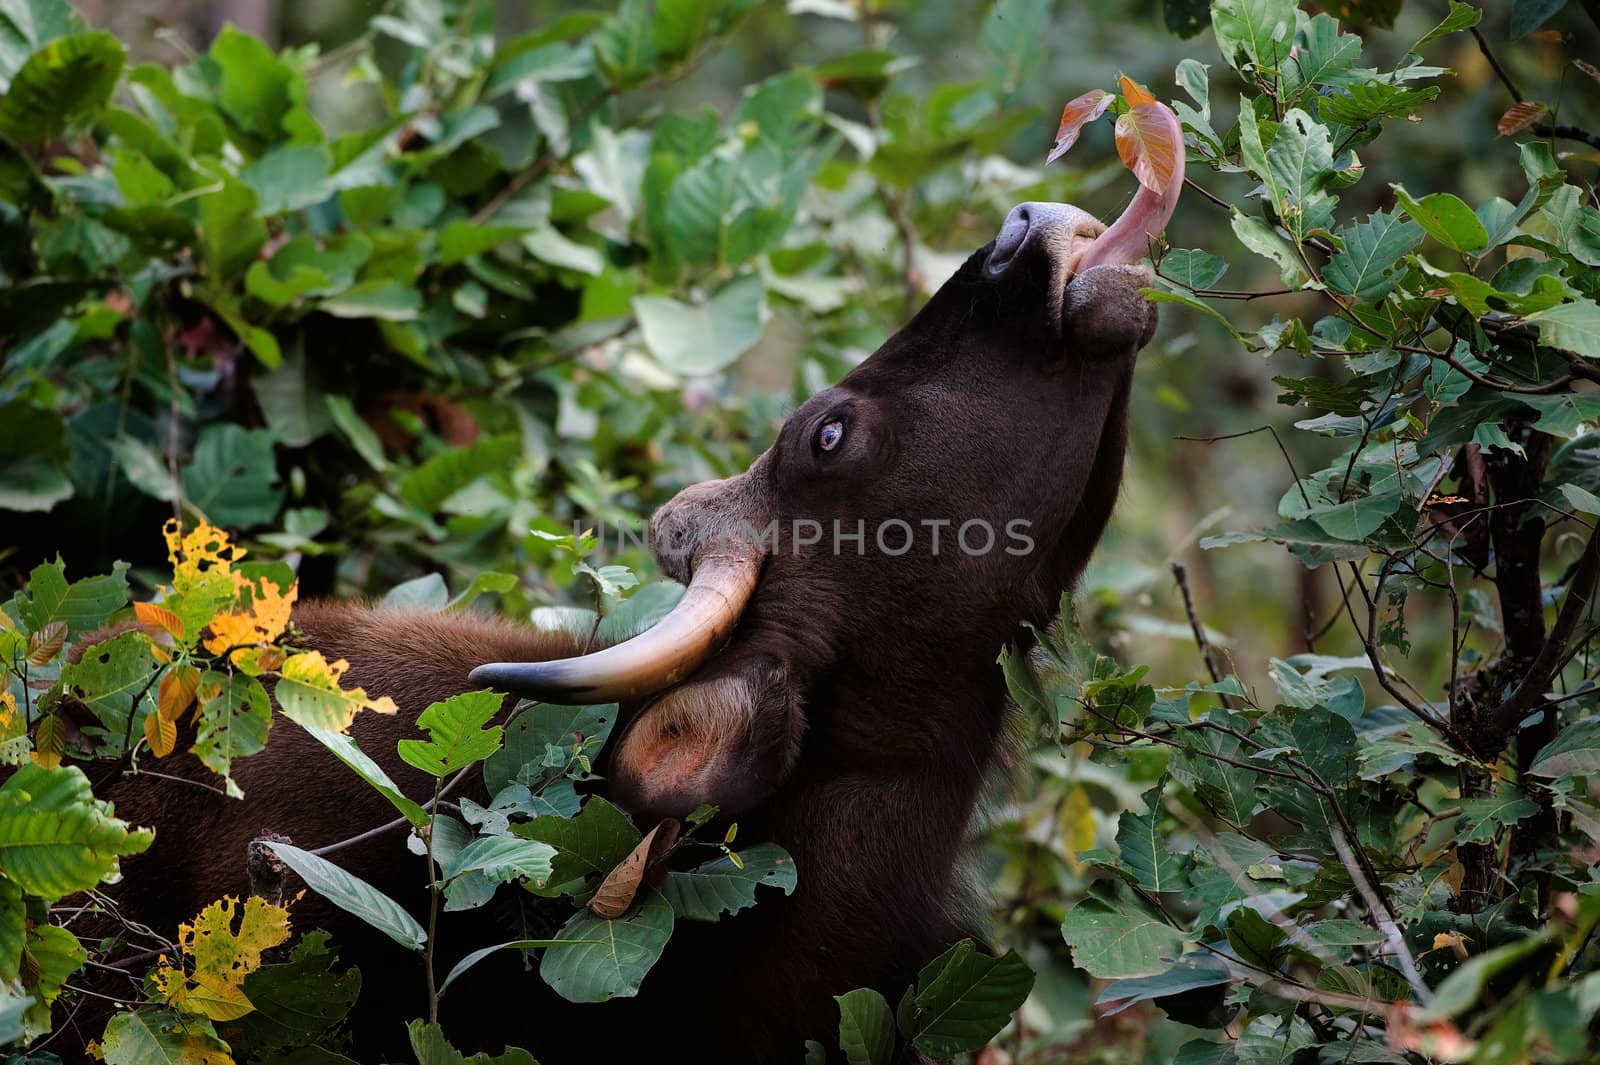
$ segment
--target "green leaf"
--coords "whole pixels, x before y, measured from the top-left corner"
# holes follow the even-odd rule
[[[29,763],[20,767],[0,788],[0,872],[28,893],[51,900],[94,887],[117,871],[119,858],[146,850],[153,838],[151,830],[133,829],[110,814],[110,805],[95,799],[87,777],[77,767],[65,766],[50,770]]]
[[[1141,1002],[1230,983],[1230,969],[1222,959],[1210,954],[1191,954],[1185,956],[1168,971],[1152,976],[1113,981],[1103,990],[1095,1001],[1096,1015],[1102,1017],[1113,1016]]]
[[[1291,52],[1296,25],[1296,12],[1293,0],[1212,0],[1212,24],[1219,47],[1227,61],[1238,69],[1244,68],[1237,57],[1241,51],[1256,67],[1275,72]]]
[[[612,920],[601,918],[586,909],[576,912],[562,927],[555,938],[573,945],[547,950],[540,962],[540,976],[565,1000],[577,1003],[606,1001],[618,997],[633,997],[650,968],[656,963],[673,930],[673,907],[656,891],[644,886],[633,909],[626,916]]]
[[[1417,52],[1422,46],[1442,37],[1477,26],[1483,18],[1483,12],[1470,4],[1454,0],[1450,0],[1448,13],[1442,21],[1417,41],[1409,51]]]
[[[1535,802],[1509,789],[1489,798],[1468,798],[1460,800],[1461,816],[1458,822],[1458,833],[1453,839],[1458,844],[1492,842],[1503,829],[1538,813],[1539,807]]]
[[[202,679],[202,688],[214,684],[218,690],[217,697],[201,702],[197,711],[197,731],[193,752],[207,768],[229,779],[234,760],[258,753],[265,748],[272,717],[270,699],[258,679],[244,674],[208,671]],[[229,780],[230,793],[236,789]]]
[[[1589,358],[1600,358],[1600,306],[1591,300],[1584,299],[1559,305],[1528,316],[1528,320],[1538,325],[1541,341],[1549,346],[1569,350]]]
[[[1600,497],[1576,484],[1566,483],[1558,487],[1570,506],[1579,512],[1595,516],[1600,516]]]
[[[469,220],[456,220],[445,226],[438,235],[438,247],[441,266],[448,266],[467,261],[506,243],[518,240],[527,230],[519,226],[480,225]]]
[[[1153,914],[1138,900],[1119,895],[1113,896],[1092,888],[1090,894],[1071,909],[1061,927],[1063,938],[1071,948],[1075,964],[1093,977],[1107,979],[1151,976],[1167,971],[1182,953],[1185,935]]]
[[[840,1011],[839,1044],[849,1065],[893,1065],[896,1044],[895,1018],[887,1002],[879,992],[869,988],[860,988],[834,998]]]
[[[1417,1020],[1422,1023],[1456,1016],[1477,1003],[1487,983],[1498,974],[1541,949],[1555,934],[1555,928],[1547,926],[1533,934],[1472,957],[1451,972],[1435,989],[1433,1001],[1417,1014]]]
[[[19,979],[28,923],[25,900],[21,887],[11,880],[0,878],[0,980],[11,984]]]
[[[212,44],[209,55],[220,73],[218,101],[223,112],[246,133],[270,141],[281,140],[285,131],[284,123],[297,98],[304,100],[305,88],[304,79],[276,57],[265,43],[229,24],[224,27]]]
[[[1051,0],[998,0],[989,10],[979,31],[978,46],[989,54],[994,72],[992,79],[1000,91],[1009,94],[1033,78],[1044,56],[1045,38],[1053,12]]]
[[[183,474],[185,497],[214,524],[226,528],[243,530],[270,522],[276,515],[284,496],[279,485],[273,437],[269,430],[247,430],[234,423],[212,424],[203,431]]]
[[[932,961],[919,974],[915,988],[908,990],[897,1011],[898,1026],[917,1048],[936,1059],[947,1059],[956,1054],[978,1050],[1000,1031],[1027,998],[1036,976],[1014,949],[995,959],[979,951],[971,940],[963,940]]]
[[[1149,812],[1139,815],[1129,811],[1121,814],[1116,839],[1119,850],[1119,865],[1130,873],[1139,885],[1154,892],[1181,890],[1184,885],[1184,859],[1168,850],[1160,825],[1162,817],[1161,803],[1162,785],[1158,784],[1143,795]]]
[[[422,950],[428,935],[419,923],[397,903],[366,882],[318,856],[288,844],[274,841],[262,841],[306,883],[307,887],[346,912],[362,920],[407,949]]]
[[[1276,262],[1284,284],[1292,288],[1300,288],[1307,279],[1305,269],[1289,243],[1261,218],[1244,214],[1235,209],[1232,216],[1232,229],[1239,240],[1248,249]]]
[[[148,1006],[135,1010],[118,1010],[109,1022],[100,1041],[100,1053],[105,1065],[217,1065],[231,1060],[228,1046],[218,1039],[209,1021],[161,1007]]]
[[[618,704],[573,707],[550,704],[534,704],[519,712],[505,728],[504,748],[485,762],[483,772],[485,786],[491,796],[513,782],[537,787],[547,774],[560,768],[547,765],[545,761],[550,747],[561,749],[564,756],[585,740],[592,741],[596,747],[607,739],[616,720]],[[638,600],[638,594],[623,607]]]
[[[1434,193],[1415,201],[1400,184],[1393,184],[1392,188],[1401,207],[1426,233],[1452,249],[1465,254],[1475,254],[1483,251],[1488,245],[1488,235],[1482,223],[1467,205],[1457,197],[1448,193]]]
[[[263,156],[241,172],[240,177],[257,195],[256,216],[266,218],[311,206],[329,198],[334,191],[326,181],[333,161],[326,148],[319,144],[295,144],[280,147]]]
[[[237,1056],[254,1055],[266,1049],[305,1046],[318,1040],[349,1013],[361,990],[362,976],[354,966],[337,972],[332,969],[338,958],[329,950],[327,932],[312,930],[303,934],[287,961],[263,966],[244,977],[243,990],[253,1009],[248,1015],[228,1024],[239,1032],[229,1036],[231,1048]]]
[[[560,853],[553,861],[549,883],[559,885],[596,875],[605,876],[632,851],[642,837],[624,813],[600,796],[591,796],[576,817],[542,816],[511,828],[517,837],[549,843]]]
[[[31,571],[26,593],[18,592],[8,604],[7,612],[34,633],[55,621],[64,621],[68,628],[68,638],[72,639],[103,626],[111,614],[127,604],[130,593],[126,578],[127,563],[115,563],[110,574],[86,578],[67,584],[64,563],[58,557],[54,562],[42,563]]]
[[[391,280],[373,280],[357,284],[337,295],[321,300],[319,308],[334,317],[357,319],[374,319],[393,322],[404,322],[416,319],[422,307],[422,296],[414,286]]]
[[[348,397],[330,393],[323,397],[334,423],[362,459],[376,471],[383,472],[388,466],[382,444],[376,434],[355,410]]]
[[[653,72],[656,62],[654,24],[650,4],[645,0],[622,0],[615,14],[590,37],[596,62],[603,77],[616,90],[631,88]]]
[[[522,452],[522,439],[514,433],[483,438],[469,447],[450,450],[435,456],[407,475],[400,483],[399,492],[403,499],[418,510],[430,513],[437,511],[454,494],[485,475],[505,470]]]
[[[1376,531],[1387,518],[1398,511],[1403,498],[1400,492],[1394,491],[1349,500],[1341,503],[1310,508],[1307,515],[1330,536],[1350,542],[1361,542]]]
[[[4,92],[9,82],[33,52],[43,45],[58,38],[79,32],[86,28],[83,18],[64,0],[3,0],[0,4],[0,92]]]
[[[1558,777],[1568,775],[1594,776],[1600,773],[1600,721],[1586,720],[1565,726],[1555,739],[1541,749],[1529,769],[1530,774],[1545,777]]]
[[[0,133],[23,145],[40,144],[60,137],[104,108],[111,97],[126,58],[121,44],[107,31],[93,31],[52,40],[28,58],[11,82],[8,90],[0,100]]]
[[[1520,39],[1538,29],[1566,6],[1568,0],[1512,0],[1510,31],[1513,39]]]
[[[1303,241],[1310,230],[1331,226],[1336,199],[1322,189],[1333,169],[1332,146],[1328,129],[1300,109],[1292,109],[1284,115],[1266,155],[1267,167],[1263,177],[1281,223],[1296,241]]]
[[[387,799],[415,827],[421,829],[430,824],[431,818],[421,805],[405,796],[383,768],[361,751],[352,737],[344,733],[301,723],[302,727],[349,768]]]
[[[136,725],[154,705],[155,686],[151,683],[161,665],[154,655],[150,639],[141,630],[123,633],[88,650],[79,662],[63,665],[61,678],[64,687],[75,694],[95,715],[119,747],[131,715]]]
[[[1219,256],[1197,249],[1172,249],[1161,259],[1160,272],[1162,276],[1187,289],[1207,289],[1213,287],[1226,274],[1227,262]]]
[[[483,728],[501,709],[505,697],[495,691],[483,690],[460,694],[430,705],[417,719],[417,725],[429,732],[429,740],[405,739],[398,742],[398,752],[401,758],[412,766],[437,777],[443,777],[485,759],[501,747],[502,726]]]
[[[1600,393],[1567,393],[1544,396],[1517,395],[1516,400],[1536,410],[1541,414],[1534,426],[1544,432],[1563,437],[1574,437],[1600,419]]]
[[[502,1054],[491,1057],[487,1052],[465,1056],[448,1043],[440,1026],[436,1024],[426,1024],[420,1020],[413,1020],[408,1026],[408,1032],[413,1052],[419,1065],[539,1065],[529,1052],[509,1046]]]
[[[1402,258],[1414,249],[1423,237],[1423,229],[1413,222],[1391,213],[1373,212],[1366,222],[1357,222],[1337,232],[1344,248],[1330,259],[1323,273],[1324,280],[1333,291],[1363,300],[1376,301],[1389,293],[1399,281],[1400,274],[1396,269]]]
[[[397,585],[385,594],[381,602],[383,606],[410,610],[434,612],[442,611],[449,603],[449,592],[443,577],[437,573],[429,573]]]
[[[543,886],[551,875],[552,859],[557,853],[555,848],[545,843],[507,836],[485,836],[474,840],[461,849],[444,869],[441,875],[447,881],[470,872],[480,872],[491,880],[502,883],[521,878],[532,880],[538,886]]]
[[[756,888],[764,885],[779,888],[786,894],[793,894],[797,881],[794,861],[784,849],[773,843],[761,843],[739,851],[741,865],[722,855],[691,870],[670,872],[661,887],[662,894],[672,905],[679,918],[716,922],[724,914],[733,914],[756,904]]]
[[[703,304],[690,305],[665,297],[639,296],[632,302],[648,350],[668,369],[683,375],[706,375],[728,367],[761,338],[764,289],[760,277],[752,275],[732,281]]]

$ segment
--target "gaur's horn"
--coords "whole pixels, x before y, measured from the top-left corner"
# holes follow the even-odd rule
[[[480,665],[469,674],[471,682],[532,699],[568,704],[595,704],[635,699],[676,684],[701,665],[730,633],[754,590],[762,560],[761,551],[734,542],[703,550],[697,558],[689,585],[677,606],[654,627],[624,642],[584,656],[538,662],[503,662]]]

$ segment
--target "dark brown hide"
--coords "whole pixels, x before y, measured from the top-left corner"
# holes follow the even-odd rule
[[[635,707],[607,757],[610,794],[644,821],[710,801],[738,814],[741,841],[776,840],[796,857],[800,885],[791,899],[770,891],[755,909],[711,926],[682,921],[638,999],[584,1007],[561,1003],[512,957],[487,963],[444,1000],[447,1031],[478,1048],[526,1045],[547,1065],[622,1062],[799,1062],[807,1037],[830,1043],[838,1025],[834,995],[871,985],[895,1000],[925,962],[971,929],[957,881],[963,836],[1001,732],[1007,695],[996,659],[1004,645],[1024,639],[1021,623],[1047,624],[1102,532],[1119,489],[1133,357],[1154,331],[1154,311],[1136,292],[1147,276],[1129,267],[1102,266],[1074,278],[1075,260],[1103,227],[1071,207],[1019,206],[995,243],[976,253],[905,328],[841,382],[811,398],[787,420],[773,446],[742,476],[689,489],[657,514],[658,552],[668,573],[686,580],[697,548],[737,524],[778,522],[785,535],[768,551],[755,593],[726,646],[684,682]],[[123,896],[139,918],[169,930],[217,895],[243,890],[245,842],[268,829],[315,848],[392,818],[392,810],[292,726],[280,721],[267,752],[238,766],[247,801],[227,804],[196,790],[129,781],[114,789],[119,815],[160,826],[155,851],[128,864]],[[295,612],[312,645],[351,661],[349,680],[397,698],[397,718],[358,718],[357,739],[414,796],[426,783],[396,759],[393,746],[428,702],[468,688],[467,669],[485,661],[537,661],[574,653],[561,640],[481,620],[308,603]],[[419,962],[308,896],[296,909],[299,926],[327,925],[366,977],[356,1056],[367,1062],[404,1053],[400,1023],[419,1013]],[[334,857],[420,913],[422,868],[397,832]],[[441,938],[453,954],[516,936],[480,912],[444,921]],[[915,532],[904,553],[880,550],[875,530],[896,519]],[[959,528],[982,520],[998,538],[990,551],[963,551]],[[819,545],[791,535],[795,520],[818,522],[826,534]],[[864,523],[865,542],[832,542],[834,521],[848,534]],[[944,522],[936,551],[928,522]]]

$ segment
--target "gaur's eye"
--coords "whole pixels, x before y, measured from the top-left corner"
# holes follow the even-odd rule
[[[816,439],[816,446],[822,451],[832,451],[837,447],[844,437],[844,425],[842,421],[832,421],[822,426],[818,431]]]

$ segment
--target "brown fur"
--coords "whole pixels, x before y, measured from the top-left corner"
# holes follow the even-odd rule
[[[696,545],[723,535],[734,521],[986,519],[998,528],[1024,517],[1036,546],[1027,554],[932,552],[925,540],[906,555],[835,553],[783,543],[766,559],[757,588],[727,646],[677,688],[625,712],[605,786],[641,820],[709,800],[738,815],[740,841],[776,840],[796,857],[799,888],[713,925],[681,921],[638,998],[582,1007],[561,1002],[511,955],[485,962],[445,998],[445,1028],[473,1049],[522,1044],[548,1065],[705,1062],[765,1065],[800,1061],[805,1038],[831,1042],[839,1022],[833,996],[871,985],[895,1002],[925,962],[970,929],[959,869],[965,831],[1002,736],[1007,692],[995,656],[1025,635],[1020,623],[1046,624],[1100,537],[1119,489],[1134,352],[1150,338],[1155,313],[1135,292],[1144,277],[1123,267],[1100,267],[1075,279],[1062,256],[1099,230],[1085,215],[1047,208],[995,262],[979,251],[902,331],[842,382],[805,403],[746,474],[686,491],[656,517],[663,567],[683,580]],[[243,804],[135,778],[113,789],[123,816],[160,827],[153,853],[130,862],[122,897],[143,920],[168,928],[219,894],[242,889],[245,843],[267,829],[314,848],[385,822],[393,810],[298,730],[280,723],[266,752],[239,765]],[[429,783],[399,762],[393,748],[426,704],[467,687],[467,670],[486,661],[539,660],[573,653],[571,642],[491,621],[310,602],[294,615],[313,646],[350,661],[349,680],[401,704],[393,719],[363,713],[353,729],[359,744],[415,796]],[[391,944],[310,897],[296,908],[300,926],[326,925],[367,979],[355,1028],[360,1059],[405,1055],[401,1022],[419,1013],[420,967]],[[425,899],[420,860],[403,849],[400,832],[335,856],[344,865],[419,912]],[[439,938],[451,956],[521,932],[493,927],[494,907],[445,920]],[[837,453],[818,452],[816,428],[841,417],[850,424]]]

